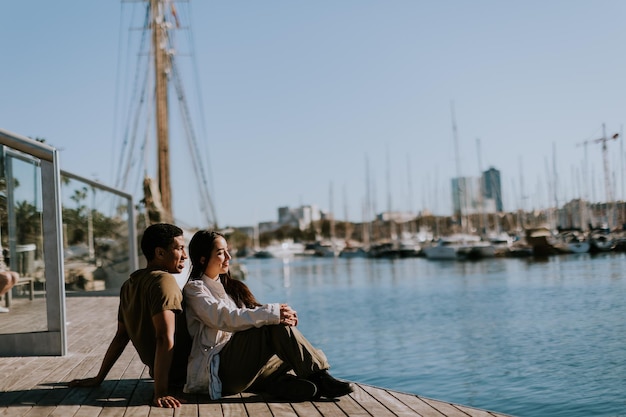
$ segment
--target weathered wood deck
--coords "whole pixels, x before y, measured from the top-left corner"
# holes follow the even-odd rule
[[[250,394],[226,397],[218,401],[212,401],[202,396],[185,396],[186,402],[180,409],[162,409],[148,406],[152,393],[152,380],[130,344],[101,386],[94,388],[67,388],[66,383],[72,379],[95,375],[114,332],[118,299],[114,297],[67,297],[68,347],[69,354],[64,357],[26,357],[0,358],[0,417],[43,417],[47,416],[102,417],[118,416],[133,417],[241,416],[276,417],[316,416],[321,417],[391,417],[395,416],[462,417],[505,417],[503,414],[356,383],[354,394],[337,399],[298,403],[278,402]],[[0,315],[0,332],[17,331],[15,329],[39,327],[28,319],[30,312],[38,312],[40,320],[43,300],[38,298],[32,301],[25,299],[14,299],[10,313]]]

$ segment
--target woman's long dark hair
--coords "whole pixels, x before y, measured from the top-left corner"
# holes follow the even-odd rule
[[[194,234],[189,244],[189,255],[192,266],[190,274],[190,279],[199,279],[203,274],[209,261],[215,245],[215,240],[219,237],[225,238],[225,236],[219,232],[206,230],[200,230]],[[239,280],[232,279],[229,272],[225,274],[220,274],[220,280],[226,292],[234,301],[239,308],[245,307],[250,308],[261,306],[247,286]]]

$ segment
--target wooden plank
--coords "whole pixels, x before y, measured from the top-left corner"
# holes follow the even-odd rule
[[[230,396],[224,397],[220,400],[222,407],[222,415],[225,417],[235,417],[248,416],[245,406],[243,403],[243,399],[241,395],[234,395]]]
[[[200,416],[199,407],[197,403],[196,398],[194,398],[190,401],[186,401],[182,403],[180,408],[175,410],[174,417],[196,417]]]
[[[25,416],[33,416],[37,417],[49,415],[53,411],[55,407],[50,405],[50,401],[44,401],[51,393],[58,397],[63,397],[66,393],[62,391],[53,392],[56,386],[40,382],[43,379],[47,379],[50,375],[54,375],[55,372],[62,372],[63,366],[68,361],[61,358],[58,361],[53,358],[45,358],[40,362],[40,366],[32,367],[36,370],[27,374],[21,373],[17,375],[23,375],[20,384],[12,384],[13,392],[20,393],[12,398],[13,403],[22,405],[20,412]],[[43,404],[43,407],[38,404]]]
[[[351,394],[348,396],[341,397],[341,398],[337,405],[347,416],[354,417],[368,417],[372,415],[354,398],[356,394]],[[352,383],[355,387],[360,384]]]
[[[360,384],[355,384],[354,391],[350,396],[361,405],[361,407],[369,412],[372,416],[379,417],[395,416],[392,412],[381,404],[376,398],[372,396],[366,391],[363,388]]]
[[[386,408],[391,411],[394,415],[404,417],[411,417],[420,415],[416,411],[412,409],[385,390],[368,385],[361,385],[361,388],[366,391]]]
[[[45,406],[35,405],[37,406],[32,407],[29,412],[24,415],[26,417],[47,417],[53,412],[56,407],[52,406]]]
[[[461,405],[455,404],[455,407],[459,408],[460,410],[465,412],[469,415],[473,417],[511,417],[510,415],[479,409],[472,407]]]
[[[223,416],[222,412],[222,408],[220,403],[214,402],[216,403],[198,403],[198,409],[199,413],[198,416],[213,416],[217,417],[219,416]]]
[[[148,416],[151,408],[150,404],[152,403],[153,393],[153,384],[144,379],[139,379],[137,383],[127,405],[126,416],[129,417],[144,417]]]
[[[244,405],[248,416],[259,417],[272,417],[272,413],[268,405],[262,396],[256,394],[248,393],[242,393],[241,396],[244,401]]]
[[[348,397],[341,397],[341,400],[337,399],[322,399],[315,401],[311,404],[316,408],[317,412],[320,415],[326,417],[345,417],[343,410],[338,405],[341,401]],[[305,410],[306,412],[302,414],[298,410],[298,414],[302,416],[314,415],[317,416],[318,414],[309,414],[309,412]]]
[[[401,393],[392,391],[388,391],[389,393],[397,398],[412,409],[421,416],[426,417],[444,417],[446,416],[419,397],[411,394]]]
[[[47,330],[46,309],[46,303],[44,298],[37,298],[33,300],[13,298],[9,313],[3,313],[0,317],[0,334],[19,333],[42,331]]]
[[[51,412],[50,417],[71,417],[75,415],[80,408],[80,406],[78,405],[67,405],[65,406],[58,406]]]
[[[151,417],[173,417],[176,409],[174,408],[166,408],[154,407],[150,407],[148,416]]]
[[[73,417],[98,417],[102,411],[102,407],[93,405],[83,404],[85,405],[81,405]]]
[[[469,415],[462,411],[453,405],[453,404],[427,398],[423,398],[424,401],[431,405],[443,414],[448,417],[466,417]],[[470,416],[475,417],[471,413]]]
[[[311,402],[299,402],[295,403],[290,403],[297,416],[304,417],[320,417],[325,416],[319,410],[316,405]],[[346,417],[342,413],[342,417]]]
[[[270,410],[275,417],[298,417],[298,415],[294,409],[291,403],[279,402],[271,402],[267,403]]]
[[[20,417],[30,410],[30,408],[15,406],[11,407],[9,407],[3,408],[0,412],[0,416],[5,417]]]

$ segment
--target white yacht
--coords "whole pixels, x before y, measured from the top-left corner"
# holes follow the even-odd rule
[[[479,236],[466,234],[458,234],[440,238],[434,245],[422,247],[422,250],[427,259],[438,260],[447,260],[466,259],[471,258],[475,259],[491,257],[495,256],[495,247],[489,242],[481,241]]]

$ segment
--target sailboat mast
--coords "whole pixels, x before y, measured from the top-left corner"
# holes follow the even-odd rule
[[[490,174],[488,179],[484,174],[482,166],[481,151],[481,143],[480,138],[477,138],[476,141],[478,161],[479,175],[479,183],[478,194],[479,202],[478,206],[480,211],[479,222],[480,229],[482,234],[486,234],[488,228],[488,221],[485,201],[486,181],[490,179],[491,175]],[[491,183],[489,190],[493,193],[494,188]]]
[[[464,181],[462,186],[461,183],[463,181],[461,178],[460,162],[458,138],[458,131],[455,116],[454,102],[451,103],[451,109],[452,125],[455,156],[457,179],[457,188],[456,192],[459,200],[459,218],[462,232],[466,233],[466,226],[465,213],[467,208],[465,204],[466,196],[466,185]]]
[[[158,162],[158,182],[162,205],[166,221],[172,221],[172,204],[170,174],[169,151],[168,95],[168,76],[169,62],[164,11],[164,5],[162,0],[150,0],[152,33],[152,45],[154,54],[155,76],[156,114],[156,126]]]

